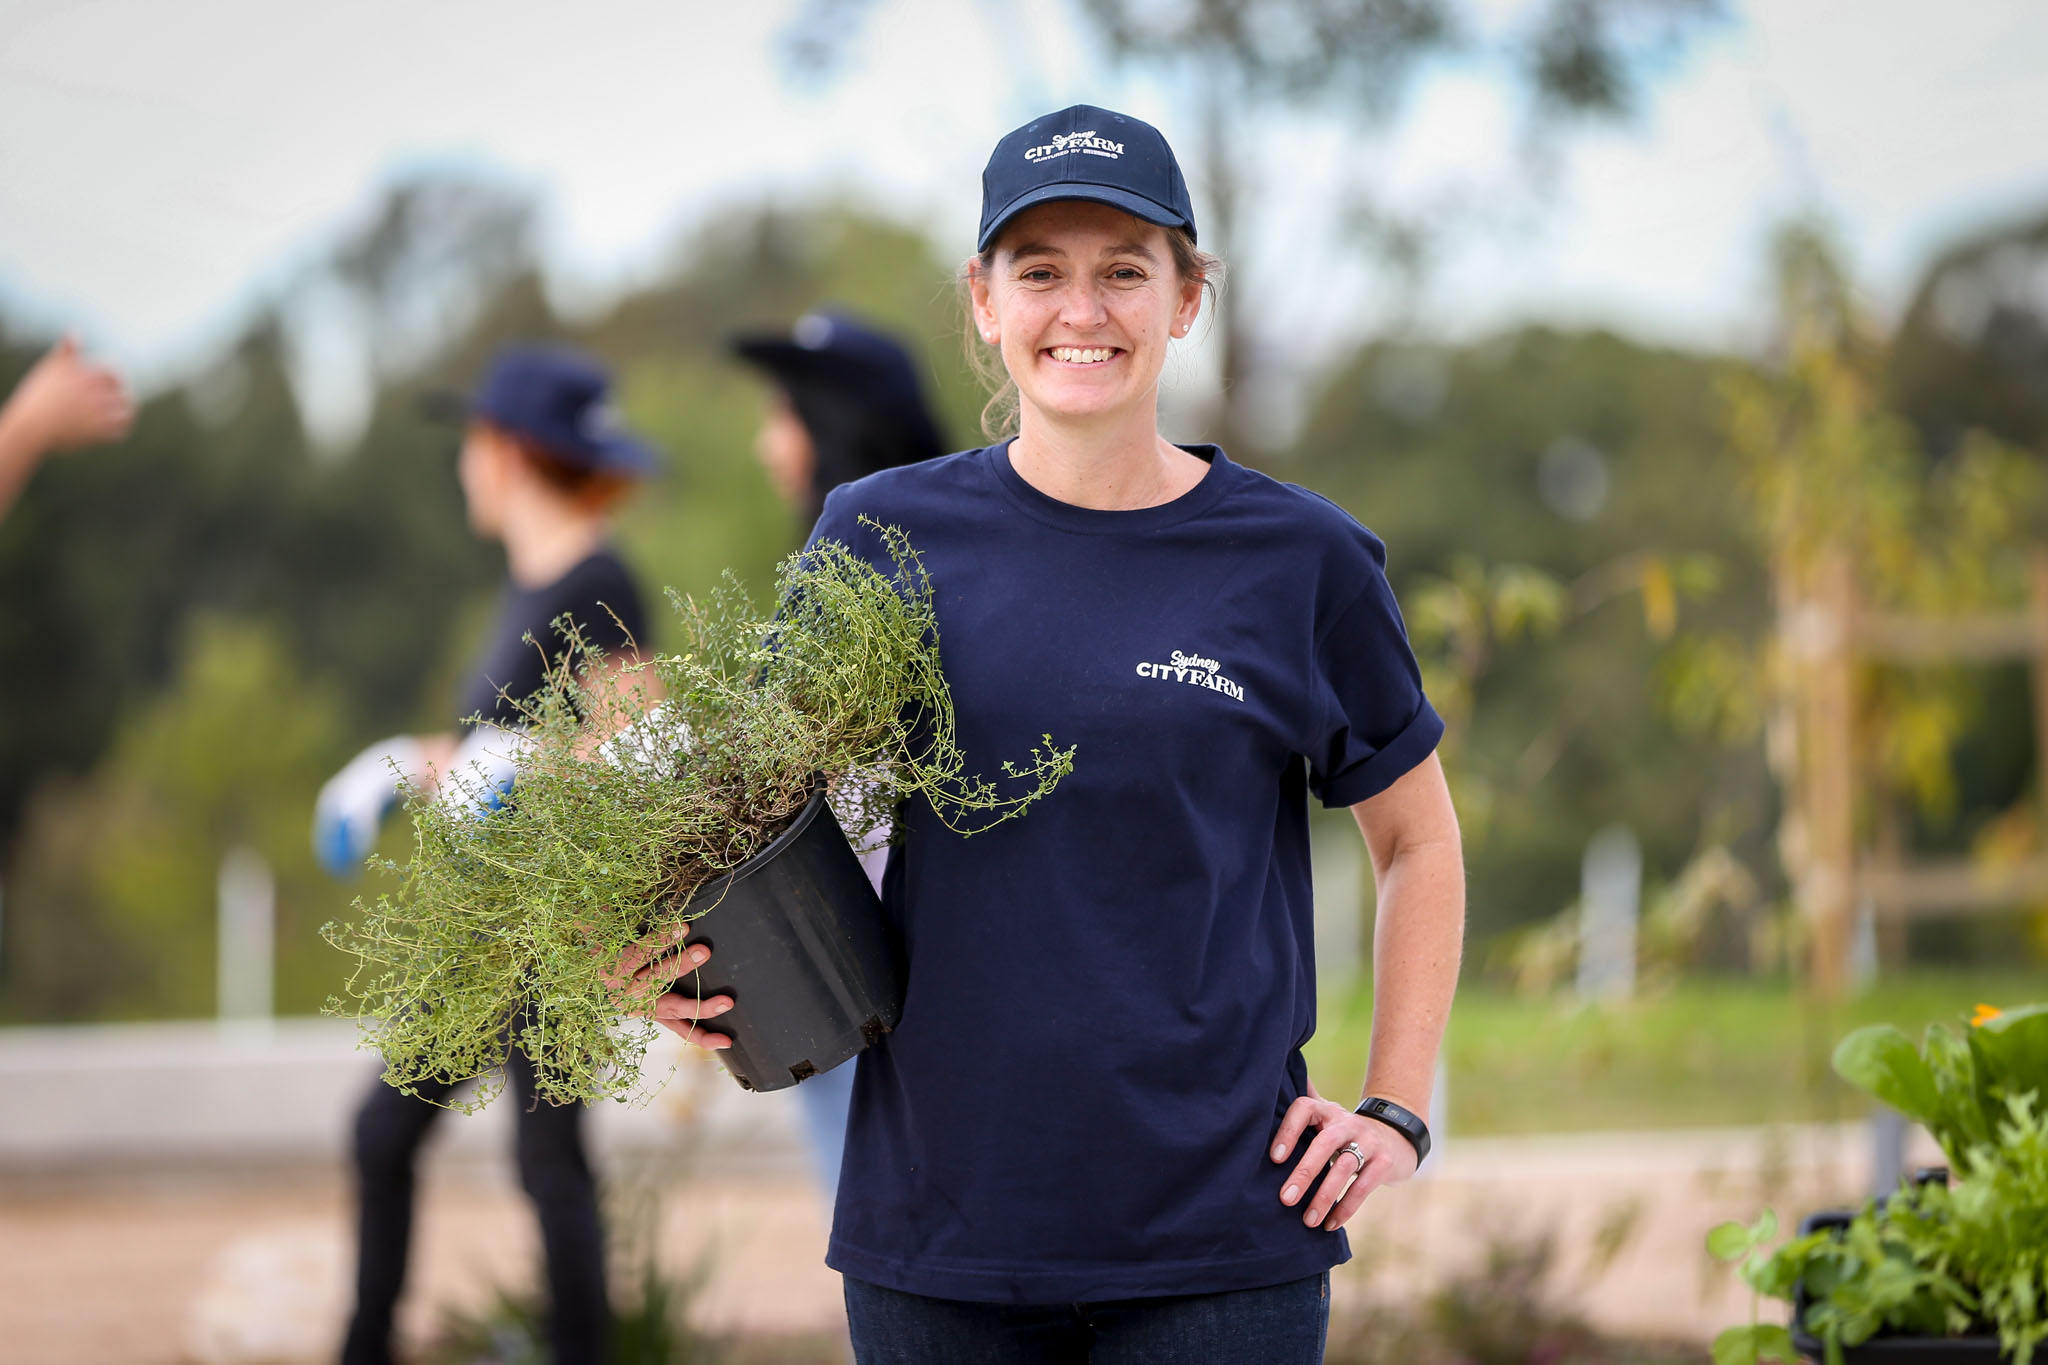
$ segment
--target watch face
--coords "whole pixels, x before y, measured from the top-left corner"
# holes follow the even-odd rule
[[[1426,1122],[1395,1103],[1378,1097],[1365,1098],[1354,1112],[1387,1124],[1403,1135],[1414,1149],[1419,1163],[1428,1153],[1431,1144]]]

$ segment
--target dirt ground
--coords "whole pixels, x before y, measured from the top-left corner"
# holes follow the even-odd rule
[[[350,1252],[347,1191],[336,1170],[104,1174],[0,1181],[0,1360],[10,1365],[175,1365],[319,1361],[331,1353],[345,1307]],[[1702,1237],[1714,1223],[1772,1204],[1787,1216],[1854,1195],[1869,1164],[1862,1129],[1804,1128],[1471,1141],[1457,1145],[1430,1179],[1376,1195],[1354,1226],[1355,1260],[1337,1275],[1338,1305],[1419,1294],[1482,1257],[1491,1240],[1552,1234],[1562,1252],[1554,1291],[1602,1327],[1705,1342],[1716,1327],[1747,1318],[1747,1299],[1703,1254]],[[704,1265],[709,1277],[696,1312],[703,1326],[753,1336],[840,1331],[837,1276],[822,1264],[827,1214],[799,1162],[784,1176],[756,1169],[627,1185],[660,1191],[660,1247],[669,1266]],[[516,1282],[532,1267],[537,1245],[531,1219],[506,1170],[486,1163],[450,1164],[426,1174],[404,1330],[416,1338],[444,1304],[476,1304],[491,1286]],[[1599,1246],[1619,1249],[1600,1266]]]
[[[193,1362],[318,1361],[332,1354],[345,1315],[351,1251],[347,1190],[334,1176],[227,1182],[211,1175],[168,1182],[153,1180],[114,1190],[12,1191],[0,1210],[0,1361],[8,1365],[150,1365]],[[670,1265],[688,1266],[705,1253],[714,1279],[698,1305],[703,1326],[747,1335],[839,1331],[837,1276],[823,1265],[825,1226],[822,1203],[806,1185],[754,1177],[684,1183],[663,1201],[661,1243]],[[456,1176],[425,1182],[415,1234],[413,1273],[401,1319],[401,1334],[416,1340],[428,1331],[441,1305],[481,1303],[494,1287],[523,1283],[535,1264],[539,1245],[528,1207],[508,1180]]]

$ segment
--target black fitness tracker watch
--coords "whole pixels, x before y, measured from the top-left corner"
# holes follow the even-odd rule
[[[1354,1111],[1358,1115],[1379,1121],[1395,1129],[1409,1142],[1416,1152],[1418,1167],[1431,1149],[1430,1131],[1423,1119],[1404,1107],[1388,1100],[1368,1095]]]

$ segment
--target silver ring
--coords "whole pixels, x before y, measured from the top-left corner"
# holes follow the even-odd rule
[[[1362,1172],[1366,1162],[1366,1157],[1359,1145],[1355,1142],[1350,1142],[1340,1149],[1338,1155],[1350,1154],[1357,1163],[1358,1172]]]

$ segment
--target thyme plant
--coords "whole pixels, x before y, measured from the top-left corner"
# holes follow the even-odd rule
[[[758,852],[805,806],[821,781],[831,783],[842,826],[857,846],[878,835],[902,799],[919,793],[949,828],[968,835],[1022,814],[1072,769],[1074,750],[1044,741],[992,779],[971,773],[955,741],[953,705],[940,662],[930,577],[902,531],[867,521],[881,536],[894,570],[886,575],[835,542],[821,542],[780,565],[773,615],[762,614],[732,576],[703,600],[669,594],[683,625],[683,650],[612,668],[590,648],[579,672],[565,660],[520,708],[516,788],[499,810],[473,774],[449,773],[436,793],[406,792],[416,843],[407,863],[382,862],[398,889],[355,904],[356,921],[323,932],[357,960],[345,992],[328,1009],[357,1017],[387,1062],[386,1081],[412,1094],[424,1083],[486,1078],[460,1109],[482,1108],[504,1084],[493,1072],[513,1046],[532,1059],[540,1099],[560,1103],[639,1094],[639,1064],[654,1026],[639,1017],[687,968],[679,957],[660,958],[650,981],[636,988],[621,983],[617,965],[630,947],[672,943],[683,923],[715,908],[715,898],[691,895]],[[573,624],[556,623],[568,642],[583,644]]]

